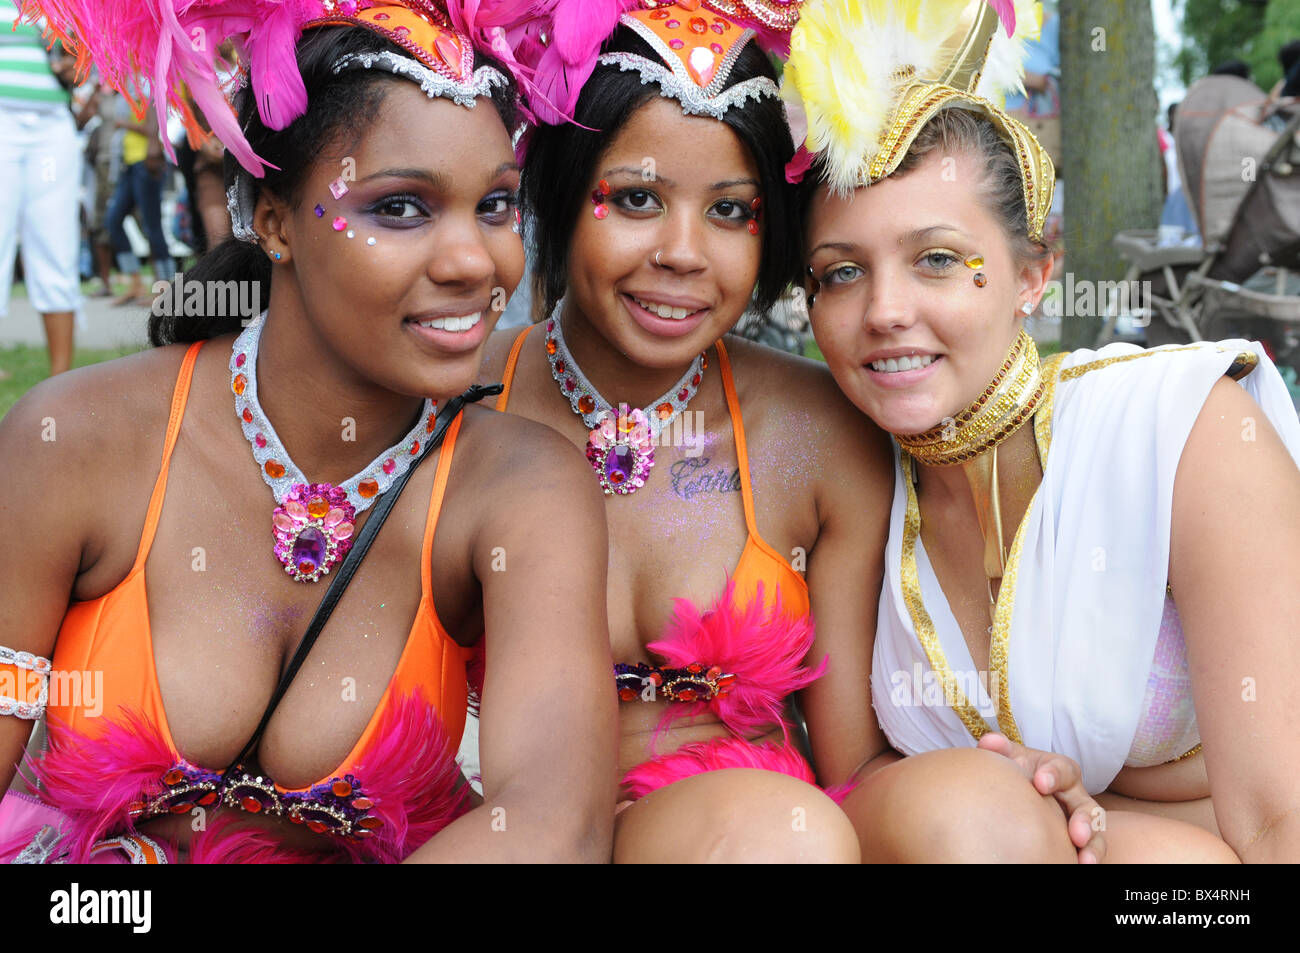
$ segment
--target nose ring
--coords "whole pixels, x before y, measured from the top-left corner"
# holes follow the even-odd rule
[[[660,267],[663,267],[660,260],[662,252],[663,251],[659,250],[654,257],[655,264]]]

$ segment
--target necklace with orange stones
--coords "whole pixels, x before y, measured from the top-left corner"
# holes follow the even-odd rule
[[[384,451],[361,471],[338,486],[327,483],[310,483],[290,458],[258,402],[256,370],[258,347],[266,313],[262,313],[235,340],[229,365],[236,412],[261,473],[278,504],[273,513],[274,553],[294,582],[316,582],[342,560],[351,548],[356,515],[370,507],[409,467],[424,449],[425,436],[436,427],[436,404],[427,398],[418,422],[402,441]]]
[[[574,360],[564,340],[560,315],[563,303],[561,299],[546,323],[546,349],[552,375],[575,412],[589,429],[587,456],[606,495],[628,495],[643,486],[654,463],[654,446],[659,436],[685,408],[698,391],[707,362],[707,353],[701,352],[673,388],[644,408],[633,408],[621,403],[617,410],[595,389]]]

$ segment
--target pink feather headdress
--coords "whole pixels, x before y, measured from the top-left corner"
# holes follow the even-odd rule
[[[468,20],[457,16],[472,13],[483,33],[475,38],[488,46],[517,73],[536,121],[554,125],[572,120],[581,90],[596,66],[603,46],[620,24],[632,26],[639,20],[643,27],[651,18],[681,29],[683,38],[676,44],[667,36],[661,46],[652,42],[669,69],[680,59],[679,73],[693,78],[689,58],[695,44],[714,54],[720,72],[728,68],[740,46],[752,39],[767,51],[784,56],[803,0],[566,0],[453,0],[450,16],[459,29],[467,29]],[[728,23],[725,38],[712,27]]]
[[[456,17],[466,28],[454,28],[446,11],[431,0],[17,0],[25,21],[46,20],[48,30],[76,52],[80,74],[93,63],[103,82],[125,94],[139,117],[152,97],[163,130],[169,106],[179,112],[194,143],[206,136],[183,94],[186,89],[214,134],[252,175],[264,175],[265,163],[251,150],[215,69],[216,50],[232,39],[253,89],[262,121],[270,129],[283,129],[307,110],[307,93],[297,65],[296,47],[305,27],[350,23],[379,33],[410,52],[424,66],[450,82],[471,83],[465,67],[472,62],[472,34],[481,32],[472,15],[460,9]],[[174,162],[174,153],[164,134],[162,144]]]

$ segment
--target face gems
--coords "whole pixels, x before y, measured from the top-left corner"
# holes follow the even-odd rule
[[[332,226],[335,231],[343,231],[347,226],[347,222],[345,218],[338,216],[333,219]]]
[[[329,188],[332,195],[336,200],[348,193],[349,189],[344,179],[340,176],[330,183]]]
[[[604,200],[612,192],[607,180],[601,179],[596,190],[592,192],[592,200],[595,206],[593,213],[596,219],[601,220],[605,218],[608,214],[609,210]]]
[[[751,216],[747,222],[747,229],[751,235],[757,236],[759,232],[759,226],[758,222],[761,212],[761,197],[756,197],[750,202]]]
[[[322,205],[318,203],[314,208],[314,213],[318,218],[323,217],[324,213],[324,209]]]
[[[264,416],[257,399],[256,372],[257,350],[265,312],[237,337],[229,365],[241,428],[252,449],[254,457],[278,504],[272,515],[275,555],[294,582],[316,582],[342,560],[351,548],[356,516],[371,506],[379,494],[388,489],[422,451],[421,436],[436,413],[436,405],[427,399],[418,422],[400,443],[386,450],[359,473],[337,486],[327,483],[309,483],[287,454],[269,420]]]
[[[355,237],[355,232],[350,229],[346,233],[346,238],[351,239]]]
[[[985,274],[981,272],[976,272],[973,277],[974,284],[981,288],[986,286],[987,282],[987,278]]]
[[[515,220],[511,230],[516,234],[521,234],[522,230],[522,215],[520,209],[516,207],[514,216]]]
[[[575,412],[591,430],[588,437],[587,456],[606,495],[626,495],[643,486],[654,463],[654,445],[659,434],[672,423],[698,391],[708,360],[702,352],[671,390],[643,409],[630,409],[621,403],[617,411],[598,393],[578,367],[565,343],[559,316],[565,303],[561,300],[546,323],[546,350],[553,377]]]
[[[373,236],[366,239],[366,243],[370,246],[374,246],[376,244],[376,240]]]
[[[963,263],[969,268],[976,272],[973,276],[974,284],[978,287],[985,287],[987,283],[987,278],[985,274],[977,269],[982,268],[985,262],[983,257],[979,255],[973,255],[966,258]]]

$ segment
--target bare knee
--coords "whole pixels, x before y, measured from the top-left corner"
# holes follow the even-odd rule
[[[995,862],[1015,863],[1076,862],[1078,854],[1069,839],[1066,817],[1053,798],[1041,796],[1013,762],[995,753],[973,748],[951,748],[906,758],[871,776],[844,804],[859,834],[864,859],[871,862]]]
[[[694,776],[652,793],[620,815],[615,838],[615,862],[814,863],[857,863],[860,857],[856,834],[847,816],[823,792],[809,784],[775,772],[752,769],[727,769]]]

